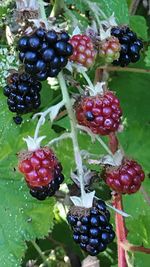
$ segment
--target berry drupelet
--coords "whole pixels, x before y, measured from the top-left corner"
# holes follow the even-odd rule
[[[120,103],[118,99],[113,92],[109,91],[106,91],[103,95],[89,96],[84,96],[77,100],[75,106],[75,111],[77,120],[79,124],[87,127],[91,129],[91,130],[94,134],[107,135],[112,132],[113,132],[117,131],[121,121],[122,111],[120,105]]]
[[[113,61],[118,59],[120,55],[120,50],[121,48],[118,38],[117,38],[113,36],[111,36],[111,37],[101,42],[99,48],[99,56],[103,58],[104,58],[106,63],[112,63]]]
[[[117,37],[121,46],[120,55],[120,57],[112,63],[115,65],[118,65],[122,67],[123,67],[127,66],[130,62],[132,63],[137,62],[140,58],[140,51],[143,47],[143,44],[141,40],[137,38],[137,36],[130,28],[126,26],[121,26],[123,27],[113,27],[111,30],[111,35]]]
[[[118,193],[123,194],[130,194],[134,193],[138,191],[140,187],[142,182],[144,181],[145,175],[142,169],[142,168],[136,161],[125,158],[124,158],[121,166],[117,167],[106,167],[106,169],[104,171],[104,178],[108,186],[112,189]]]
[[[7,86],[4,87],[4,94],[7,98],[7,103],[10,111],[15,113],[18,115],[17,116],[13,118],[15,123],[17,124],[21,124],[22,120],[21,116],[20,115],[28,113],[38,109],[41,103],[40,97],[41,83],[33,78],[27,73],[23,73],[19,74],[17,71],[9,76]]]
[[[26,71],[36,77],[36,79],[41,80],[41,81],[45,80],[49,77],[56,77],[61,70],[67,65],[68,59],[73,53],[73,49],[72,45],[68,42],[70,38],[66,32],[62,32],[58,33],[53,30],[47,31],[42,28],[38,28],[33,34],[29,36],[22,36],[18,42],[19,59],[24,63]]]
[[[53,196],[57,190],[58,190],[60,185],[63,181],[64,177],[62,173],[62,167],[60,163],[58,161],[52,150],[47,147],[43,147],[33,152],[22,153],[18,156],[20,156],[20,160],[19,165],[18,167],[20,172],[24,174],[27,184],[30,189],[30,193],[31,195],[39,200],[43,200],[47,197]]]
[[[75,206],[71,208],[67,216],[68,223],[69,223],[73,231],[73,238],[76,243],[80,245],[81,249],[82,249],[92,256],[95,256],[106,249],[108,244],[112,242],[115,236],[112,225],[109,222],[110,218],[110,214],[108,210],[106,209],[106,205],[104,201],[100,200],[97,200],[92,208],[86,209],[88,208],[79,207]]]
[[[95,60],[96,55],[96,51],[95,50],[92,42],[90,38],[86,35],[82,34],[78,34],[71,37],[70,41],[69,41],[73,47],[73,54],[70,58],[70,60],[76,63],[78,63],[88,68],[92,66]]]

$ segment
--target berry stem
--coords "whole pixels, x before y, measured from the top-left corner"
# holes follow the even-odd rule
[[[131,244],[127,241],[122,244],[123,248],[127,251],[139,252],[147,254],[150,254],[150,248],[145,248],[143,245],[139,246],[138,246]]]
[[[146,74],[146,73],[149,74],[150,72],[150,70],[148,69],[135,68],[123,67],[125,68],[120,67],[106,66],[102,66],[97,69],[107,70],[108,72],[111,71],[126,72],[140,73],[143,74],[141,73]]]
[[[71,133],[65,133],[63,134],[59,137],[52,140],[48,143],[49,146],[53,145],[53,144],[58,142],[64,139],[71,138],[72,138],[72,137]]]
[[[83,168],[81,155],[78,142],[77,135],[77,129],[76,124],[77,126],[75,115],[73,111],[71,100],[69,96],[69,95],[64,77],[62,72],[60,72],[58,76],[58,78],[60,85],[64,102],[68,113],[69,119],[70,117],[71,131],[72,139],[74,151],[75,160],[77,168],[77,172],[80,182],[81,194],[81,198],[83,199],[85,194],[84,183],[84,179],[83,181],[84,175],[84,173]]]
[[[123,217],[123,216],[116,212],[115,217],[116,228],[116,232],[118,248],[118,267],[127,267],[126,254],[124,248],[122,247],[122,243],[126,241],[127,231],[126,232],[125,221]],[[118,140],[114,132],[109,135],[109,147],[113,154],[118,150]],[[119,210],[123,211],[122,195],[117,194],[114,198],[113,204],[114,202],[114,207]]]
[[[116,212],[115,217],[116,228],[116,232],[118,247],[118,267],[127,267],[126,256],[124,248],[122,246],[122,242],[123,244],[126,240],[126,231],[125,224],[123,216]],[[117,195],[114,200],[114,204],[115,208],[119,210],[123,210],[122,200],[122,196],[121,195],[119,196]]]
[[[34,136],[34,140],[36,140],[37,139],[39,134],[40,128],[45,122],[45,117],[49,114],[51,114],[52,110],[55,110],[57,114],[57,112],[64,106],[64,102],[62,99],[62,101],[55,105],[50,107],[45,111],[41,113],[38,113],[33,116],[33,120],[34,119],[39,115],[40,115],[40,119],[38,121],[35,131]],[[55,114],[56,116],[58,115],[56,114]]]
[[[91,91],[93,92],[91,93],[95,93],[95,89],[94,86],[86,72],[82,69],[80,69],[80,72],[84,78],[87,82],[89,86]]]
[[[55,17],[59,15],[64,8],[64,4],[65,6],[64,1],[65,0],[55,0],[52,11],[51,12],[50,17]]]
[[[35,241],[31,241],[31,242],[33,246],[40,256],[43,261],[44,264],[48,267],[50,267],[51,266],[49,262],[47,261],[47,257],[45,257],[45,256],[41,249]]]
[[[42,18],[46,25],[47,27],[47,19],[45,11],[44,2],[43,0],[38,0],[40,14],[41,18]]]

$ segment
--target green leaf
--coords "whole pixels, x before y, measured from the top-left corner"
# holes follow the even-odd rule
[[[28,135],[33,135],[35,124],[34,122],[24,122],[21,127],[15,125],[12,119],[12,115],[7,108],[6,99],[3,94],[1,89],[0,96],[0,147],[1,145],[0,156],[0,206],[1,213],[0,220],[0,257],[2,265],[8,267],[19,267],[26,248],[26,244],[25,241],[29,240],[33,240],[37,238],[43,238],[53,228],[53,208],[55,203],[54,198],[51,198],[42,202],[32,198],[22,176],[17,170],[18,159],[17,158],[16,153],[25,146],[22,139]],[[50,133],[50,125],[47,130],[49,133],[49,139],[53,132]],[[44,129],[46,129],[45,125]]]
[[[147,67],[150,67],[150,46],[149,46],[147,51],[146,52],[145,62]]]
[[[135,31],[137,33],[138,37],[142,38],[145,41],[149,40],[148,39],[148,27],[146,21],[146,20],[143,16],[135,15],[134,16],[130,16],[130,25],[133,31]]]
[[[109,17],[114,13],[116,19],[119,25],[120,24],[127,24],[129,23],[128,8],[126,0],[109,0],[103,0],[99,1],[92,1],[98,3],[101,9],[105,14],[108,18]],[[104,17],[103,18],[104,20]]]

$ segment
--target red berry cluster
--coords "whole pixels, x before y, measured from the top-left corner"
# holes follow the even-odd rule
[[[29,188],[32,190],[37,191],[37,195],[33,195],[39,199],[39,192],[43,194],[43,188],[45,192],[46,191],[44,195],[46,199],[46,197],[55,193],[56,186],[58,191],[59,186],[57,188],[56,183],[58,186],[63,180],[63,175],[61,174],[62,168],[61,164],[59,163],[52,150],[47,147],[45,147],[37,150],[31,153],[23,154],[20,155],[21,157],[25,155],[25,159],[21,160],[19,164],[19,171],[23,173],[25,175],[25,179]]]
[[[73,50],[73,54],[70,58],[71,61],[78,63],[88,68],[92,66],[94,62],[96,54],[93,44],[90,38],[86,35],[82,34],[77,34],[79,35],[74,35],[69,41],[71,45],[72,45],[74,49]]]
[[[76,109],[76,117],[79,124],[89,127],[94,134],[108,135],[109,133],[114,132],[117,130],[120,124],[120,120],[122,113],[119,100],[118,99],[114,94],[113,92],[109,91],[107,91],[102,97],[101,95],[82,97],[78,102],[77,100]]]
[[[117,168],[115,167],[106,167],[105,173],[104,176],[109,187],[116,191],[116,192],[126,194],[130,194],[134,193],[138,191],[140,187],[142,182],[144,181],[145,175],[142,169],[142,168],[136,161],[125,158],[122,163],[122,165]]]

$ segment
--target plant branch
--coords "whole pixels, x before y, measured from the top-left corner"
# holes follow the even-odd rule
[[[50,17],[56,17],[62,13],[62,9],[63,10],[65,5],[64,0],[55,0],[53,7],[51,12]]]
[[[76,119],[74,114],[71,101],[69,95],[64,77],[62,72],[60,72],[58,76],[59,83],[61,88],[63,99],[64,102],[70,119],[71,129],[72,140],[73,144],[74,154],[77,170],[77,173],[80,181],[81,195],[82,200],[85,194],[84,183],[84,173],[83,168],[81,155],[78,142],[77,135]]]
[[[129,10],[130,14],[133,15],[135,14],[138,7],[140,3],[140,0],[132,0]]]
[[[127,72],[139,73],[143,74],[141,73],[145,74],[148,73],[146,74],[150,74],[150,70],[146,69],[135,68],[123,67],[125,68],[120,67],[106,66],[102,66],[97,69],[107,70],[108,72],[110,71]]]
[[[43,262],[43,263],[47,265],[47,267],[51,267],[50,263],[47,261],[47,258],[44,254],[41,249],[35,241],[30,241],[35,249],[37,251]]]
[[[137,252],[145,253],[146,254],[150,254],[150,248],[146,248],[143,246],[144,245],[138,246],[131,244],[127,241],[126,241],[121,244],[124,249],[128,251]]]
[[[118,267],[127,267],[126,254],[124,249],[121,245],[122,243],[126,241],[127,231],[126,232],[125,221],[123,217],[123,216],[116,212],[115,216],[116,230],[117,241],[118,249]],[[114,154],[118,149],[118,141],[116,136],[115,133],[111,133],[109,136],[109,143],[110,149]],[[123,211],[122,197],[123,196],[118,194],[116,195],[115,195],[113,203],[115,208],[119,210]]]
[[[59,142],[60,141],[68,138],[72,138],[72,137],[71,133],[65,133],[63,134],[57,138],[54,139],[49,142],[48,145],[50,146],[54,144]]]

